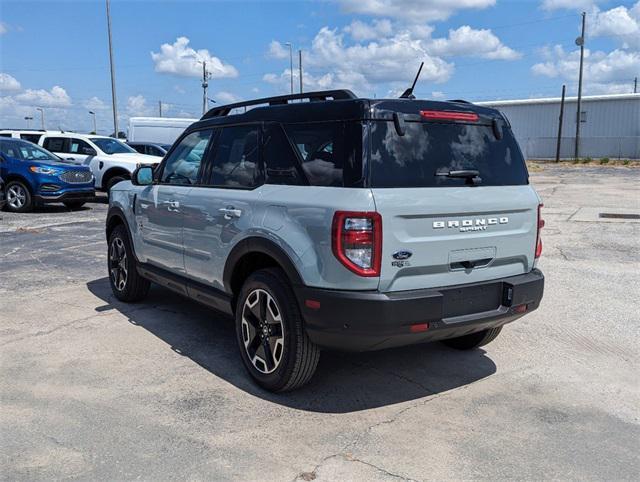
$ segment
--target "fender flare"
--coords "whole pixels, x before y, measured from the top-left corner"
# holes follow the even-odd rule
[[[261,253],[269,256],[275,260],[283,270],[293,285],[304,285],[303,280],[293,262],[287,253],[278,245],[274,242],[265,238],[257,236],[254,236],[244,239],[234,246],[229,254],[225,263],[223,274],[223,285],[227,293],[232,293],[231,280],[235,269],[240,259],[245,255],[251,253]]]

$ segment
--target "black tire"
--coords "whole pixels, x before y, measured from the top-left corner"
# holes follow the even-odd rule
[[[5,191],[5,201],[6,199],[5,210],[12,212],[21,213],[30,212],[34,206],[33,198],[29,189],[22,181],[11,181],[6,184]]]
[[[127,180],[128,178],[122,175],[116,175],[109,179],[106,186],[106,191],[109,196],[109,194],[113,186],[120,182]]]
[[[253,272],[245,282],[238,297],[235,317],[237,338],[242,360],[248,372],[261,387],[273,392],[283,392],[296,389],[307,383],[312,377],[319,361],[320,349],[310,341],[304,329],[303,322],[297,302],[291,287],[284,273],[279,269],[266,269]],[[255,365],[248,355],[257,339],[254,355],[273,353],[271,367],[258,361]],[[252,310],[246,303],[251,303],[250,296],[259,304],[258,310],[265,315],[250,320]],[[265,298],[271,297],[276,306],[271,304],[262,311],[261,298],[264,292],[269,295]],[[276,327],[280,324],[281,336],[273,335],[270,327],[267,335],[264,326]],[[265,323],[259,328],[261,322],[258,318],[265,322],[279,318],[281,320],[273,324]],[[266,345],[273,346],[274,337],[276,341],[275,348],[266,349]],[[264,331],[266,341],[257,336]],[[274,363],[279,349],[281,357]],[[274,311],[280,316],[273,317]],[[275,328],[273,333],[279,332]],[[263,365],[261,369],[257,365]]]
[[[125,226],[121,224],[114,228],[109,237],[107,258],[108,270],[108,274],[111,287],[113,293],[118,300],[126,302],[134,302],[142,300],[147,296],[150,286],[150,282],[139,275],[136,264],[127,230]],[[117,257],[122,254],[122,250],[124,250],[125,256],[124,261]],[[120,270],[123,266],[126,271],[124,274]]]
[[[83,207],[85,203],[84,201],[66,201],[62,203],[69,209],[73,210],[77,210]]]
[[[442,342],[449,347],[460,350],[471,350],[485,345],[491,342],[499,335],[502,330],[502,326],[489,329],[455,338],[444,340]]]

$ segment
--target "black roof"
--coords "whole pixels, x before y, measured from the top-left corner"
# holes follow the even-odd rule
[[[189,130],[199,127],[250,122],[271,121],[292,123],[337,120],[391,119],[394,113],[419,114],[419,110],[427,109],[463,112],[474,112],[484,117],[492,118],[502,116],[497,110],[476,105],[463,100],[441,101],[402,98],[384,99],[360,98],[348,90],[330,90],[278,96],[245,101],[216,107],[207,112],[200,120],[192,125]],[[233,113],[232,111],[245,108],[245,112]]]

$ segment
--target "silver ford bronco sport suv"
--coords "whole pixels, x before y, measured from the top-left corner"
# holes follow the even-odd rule
[[[541,252],[541,200],[529,183],[526,165],[506,119],[500,112],[461,101],[438,102],[410,99],[362,99],[344,89],[283,96],[216,107],[183,133],[156,169],[141,165],[130,179],[113,186],[106,226],[109,280],[116,298],[129,302],[143,300],[152,281],[234,317],[240,354],[246,369],[259,385],[275,392],[298,388],[312,378],[322,349],[374,350],[439,340],[456,349],[467,350],[487,344],[499,334],[503,326],[538,308],[545,278],[535,265]]]

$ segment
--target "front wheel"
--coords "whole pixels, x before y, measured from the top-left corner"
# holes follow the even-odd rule
[[[26,185],[19,181],[12,181],[7,184],[5,189],[6,209],[11,212],[22,213],[31,211],[33,208],[33,203],[31,194]]]
[[[502,325],[498,327],[492,328],[467,335],[442,341],[444,344],[452,348],[460,350],[471,350],[486,345],[495,339],[500,333],[502,329]]]
[[[110,195],[110,192],[113,187],[114,186],[118,183],[127,180],[127,178],[123,176],[119,175],[118,175],[109,179],[106,186],[107,195]]]
[[[145,298],[150,288],[150,282],[139,275],[128,234],[126,227],[123,225],[119,225],[114,228],[109,237],[108,256],[108,271],[111,288],[113,293],[119,301],[130,302],[140,301]]]
[[[261,387],[274,392],[281,392],[293,390],[305,384],[312,378],[318,363],[320,351],[309,339],[304,329],[301,314],[294,294],[284,273],[277,269],[266,269],[255,272],[246,280],[239,295],[236,310],[236,333],[243,363],[250,374]]]

